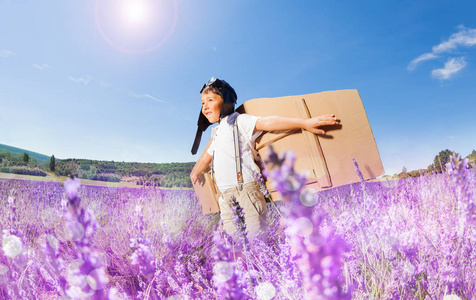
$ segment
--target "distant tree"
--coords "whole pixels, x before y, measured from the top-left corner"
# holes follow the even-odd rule
[[[402,169],[402,173],[406,173],[407,172],[407,168],[404,166]]]
[[[473,168],[476,166],[476,150],[472,149],[474,150],[465,158],[468,158],[469,162],[468,163],[472,169]]]
[[[22,161],[28,163],[30,157],[29,156],[27,153],[24,153],[23,156],[22,160],[24,160]]]
[[[420,171],[421,170],[413,170],[409,172],[408,171],[408,175],[411,177],[419,177],[423,174],[423,170],[421,174]]]
[[[53,154],[50,159],[50,163],[49,167],[50,165],[50,170],[54,172],[55,170],[55,158]]]
[[[2,157],[6,159],[7,160],[11,159],[11,155],[10,152],[2,152]]]
[[[471,152],[472,153],[467,156],[469,157],[476,158],[476,150],[472,149],[474,150]]]
[[[30,165],[32,167],[36,167],[37,165],[37,163],[36,158],[32,157],[30,157],[29,160],[28,165]]]
[[[453,154],[453,151],[451,151],[447,149],[440,151],[438,155],[435,156],[433,164],[435,171],[440,172],[444,172],[446,169],[446,165],[449,161],[450,156]]]

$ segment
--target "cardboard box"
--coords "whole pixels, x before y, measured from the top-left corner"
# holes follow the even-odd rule
[[[329,114],[335,114],[342,122],[338,125],[321,127],[326,131],[326,135],[316,135],[304,130],[297,130],[281,132],[266,132],[259,137],[256,142],[256,148],[260,156],[265,158],[270,144],[277,153],[293,150],[296,156],[295,170],[299,172],[305,172],[309,175],[307,185],[317,191],[336,187],[359,181],[354,166],[352,158],[356,160],[365,179],[372,179],[385,173],[381,162],[376,143],[361,100],[357,90],[341,90],[286,97],[254,99],[247,101],[237,109],[238,112],[261,116],[281,116],[306,118]],[[203,213],[219,212],[216,189],[212,179],[200,186],[194,185]],[[271,183],[267,182],[273,201],[281,200],[280,194],[269,188]],[[215,190],[215,194],[206,193]],[[204,175],[205,181],[208,175]]]
[[[201,206],[202,210],[202,214],[207,214],[219,212],[220,210],[218,202],[219,195],[217,186],[216,185],[212,178],[211,173],[210,166],[204,172],[200,174],[199,179],[193,186],[197,199]],[[207,149],[211,146],[212,139],[211,137],[208,143],[201,155],[197,161],[200,161],[200,158],[207,153]],[[192,171],[197,167],[196,163]]]

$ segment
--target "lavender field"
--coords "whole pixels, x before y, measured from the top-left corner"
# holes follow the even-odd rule
[[[274,157],[266,174],[276,182],[276,187],[288,201],[268,204],[268,226],[261,239],[249,241],[243,231],[235,242],[221,232],[218,215],[202,215],[192,190],[164,190],[157,188],[115,188],[80,186],[76,179],[63,184],[16,180],[0,181],[0,224],[3,234],[0,256],[0,299],[476,299],[476,175],[460,157],[452,157],[446,173],[429,175],[400,181],[362,182],[318,193],[305,189],[303,185],[305,178],[293,172],[291,154],[286,159]],[[236,226],[243,229],[240,207],[236,207]]]

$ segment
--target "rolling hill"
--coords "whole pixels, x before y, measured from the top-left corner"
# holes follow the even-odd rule
[[[85,159],[68,158],[68,159],[59,159],[55,158],[55,165],[54,174],[64,176],[74,176],[79,178],[99,181],[122,182],[135,182],[140,185],[157,185],[167,187],[192,187],[189,175],[195,163],[193,162],[180,163],[176,162],[172,163],[146,163],[126,162],[104,161]],[[51,173],[50,168],[50,156],[38,153],[24,149],[2,144],[0,144],[0,172],[30,175],[44,174],[40,176],[46,176],[46,173]],[[23,162],[23,156],[24,152],[28,154],[30,158],[30,162]]]
[[[49,156],[35,152],[24,149],[19,148],[11,146],[6,145],[4,144],[0,144],[0,150],[3,149],[8,151],[12,153],[17,153],[21,155],[25,154],[26,152],[29,156],[34,158],[38,160],[43,160],[48,162],[48,164],[50,160],[50,156]]]

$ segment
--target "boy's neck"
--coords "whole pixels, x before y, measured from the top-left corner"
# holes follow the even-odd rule
[[[226,119],[227,117],[228,119],[228,115],[224,117],[223,117],[218,120],[218,124],[220,124],[221,121]]]

